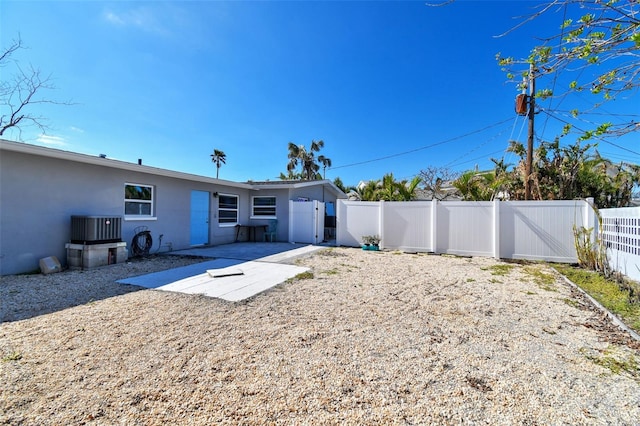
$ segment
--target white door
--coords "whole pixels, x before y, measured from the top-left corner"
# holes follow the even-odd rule
[[[295,243],[302,243],[317,244],[323,241],[324,237],[324,202],[315,201],[290,201],[289,218],[289,241]]]

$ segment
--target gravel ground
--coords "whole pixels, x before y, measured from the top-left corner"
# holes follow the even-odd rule
[[[295,261],[312,269],[313,276],[290,281],[243,302],[233,303],[211,298],[151,290],[116,284],[117,279],[196,262],[201,259],[164,256],[90,271],[0,278],[0,424],[36,425],[59,424],[473,424],[639,424],[640,414],[640,346],[614,327],[547,266],[506,264],[493,259],[422,255],[334,248]]]

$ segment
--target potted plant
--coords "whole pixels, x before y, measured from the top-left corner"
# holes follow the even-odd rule
[[[375,235],[372,235],[368,236],[363,236],[362,239],[362,246],[363,250],[367,250],[378,251],[379,249],[379,244],[381,240],[379,236]]]

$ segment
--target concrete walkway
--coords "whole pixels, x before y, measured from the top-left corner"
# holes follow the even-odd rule
[[[187,249],[166,254],[169,255],[187,255],[209,257],[213,259],[196,264],[121,280],[117,283],[134,285],[166,291],[172,291],[190,294],[201,294],[230,301],[239,301],[253,296],[277,285],[309,269],[291,264],[295,259],[327,247],[286,243],[235,243],[226,245]]]

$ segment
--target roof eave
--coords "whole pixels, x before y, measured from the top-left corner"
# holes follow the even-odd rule
[[[170,170],[112,159],[99,157],[51,148],[0,139],[0,150],[17,152],[82,163],[124,170],[194,181],[213,184],[228,186],[245,189],[253,189],[253,186],[249,184],[219,179],[187,173]]]

